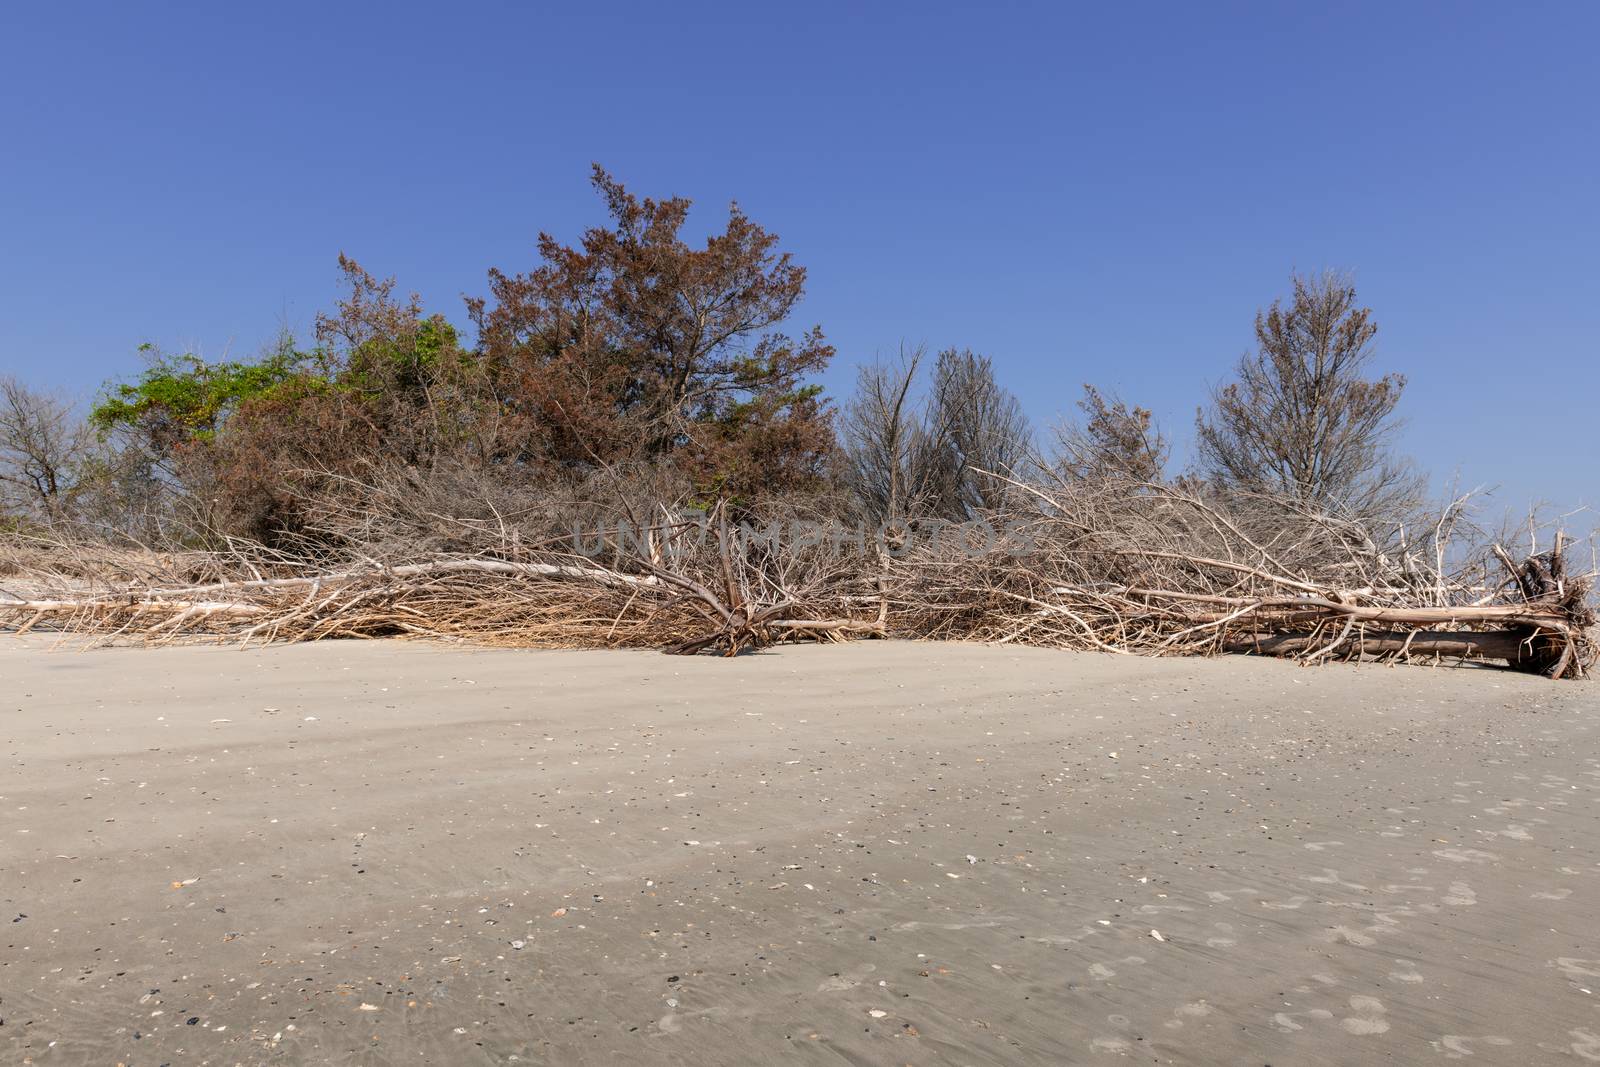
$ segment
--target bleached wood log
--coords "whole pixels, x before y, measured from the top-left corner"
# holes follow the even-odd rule
[[[225,614],[230,615],[249,615],[260,614],[268,610],[261,606],[235,602],[203,602],[157,599],[126,599],[92,597],[79,600],[25,600],[0,597],[0,611],[33,612],[41,614],[55,614],[99,610],[126,610],[160,612],[191,612],[197,615]]]
[[[342,571],[293,577],[223,582],[148,591],[150,595],[187,596],[211,592],[285,589],[334,584],[358,579],[388,575],[399,579],[456,573],[485,573],[516,576],[578,579],[619,586],[656,586],[660,581],[654,576],[635,576],[605,568],[570,564],[527,563],[485,559],[464,559],[401,565],[389,568],[354,568]]]
[[[1532,651],[1523,635],[1508,631],[1418,631],[1366,632],[1349,640],[1340,651],[1346,654],[1364,653],[1376,655],[1406,654],[1471,659],[1496,659],[1516,663],[1527,657]],[[1328,637],[1310,634],[1262,634],[1246,639],[1232,641],[1224,646],[1227,652],[1290,656],[1317,649],[1329,643]]]

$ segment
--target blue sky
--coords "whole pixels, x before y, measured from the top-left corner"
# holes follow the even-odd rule
[[[539,229],[570,238],[602,217],[586,173],[599,160],[641,194],[691,196],[708,227],[733,199],[781,236],[812,278],[798,325],[821,323],[840,351],[827,385],[847,389],[854,364],[910,342],[988,352],[1040,424],[1068,410],[1087,381],[1153,408],[1186,450],[1196,405],[1250,343],[1253,313],[1287,288],[1290,270],[1350,269],[1379,323],[1378,368],[1408,375],[1406,446],[1439,480],[1499,484],[1505,504],[1600,502],[1593,423],[1600,350],[1600,4],[790,4],[654,3],[597,5],[12,5],[0,90],[0,371],[88,395],[108,378],[137,372],[139,343],[248,356],[285,324],[302,332],[333,298],[341,249],[462,321],[461,295],[483,293],[485,268],[527,269]]]

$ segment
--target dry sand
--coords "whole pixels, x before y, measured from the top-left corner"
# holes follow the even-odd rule
[[[0,790],[0,1061],[47,1064],[754,1064],[1061,1064],[1112,1061],[1206,1064],[1556,1063],[1600,1060],[1600,687],[1481,671],[1115,658],[1007,648],[879,643],[790,648],[728,661],[638,653],[465,651],[405,643],[47,653],[40,641],[0,641],[0,736],[8,764]]]

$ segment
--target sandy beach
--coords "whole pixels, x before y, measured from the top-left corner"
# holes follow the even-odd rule
[[[881,643],[788,647],[730,660],[639,653],[464,650],[409,642],[68,652],[33,638],[0,642],[0,735],[8,767],[0,786],[0,1060],[36,1064],[753,1064],[1060,1064],[1119,1061],[1177,1064],[1556,1063],[1600,1060],[1600,688],[1485,670],[1339,666],[1309,669],[1268,660],[1154,660],[993,647]]]

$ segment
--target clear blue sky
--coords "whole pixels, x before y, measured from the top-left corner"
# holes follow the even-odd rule
[[[335,295],[335,257],[342,249],[462,321],[461,295],[483,293],[485,268],[527,269],[540,228],[571,238],[602,215],[586,180],[589,161],[601,161],[641,194],[692,196],[709,225],[735,197],[812,272],[801,323],[820,322],[841,353],[826,384],[841,392],[855,363],[912,341],[988,352],[1039,423],[1068,410],[1087,380],[1154,408],[1186,448],[1195,405],[1250,343],[1253,312],[1286,289],[1290,269],[1349,268],[1380,322],[1379,365],[1408,374],[1406,445],[1437,478],[1501,484],[1503,501],[1598,502],[1596,388],[1600,382],[1600,4],[785,4],[577,4],[11,5],[0,77],[0,371],[87,394],[108,378],[136,372],[141,341],[217,355],[254,353],[284,323],[303,331]]]

